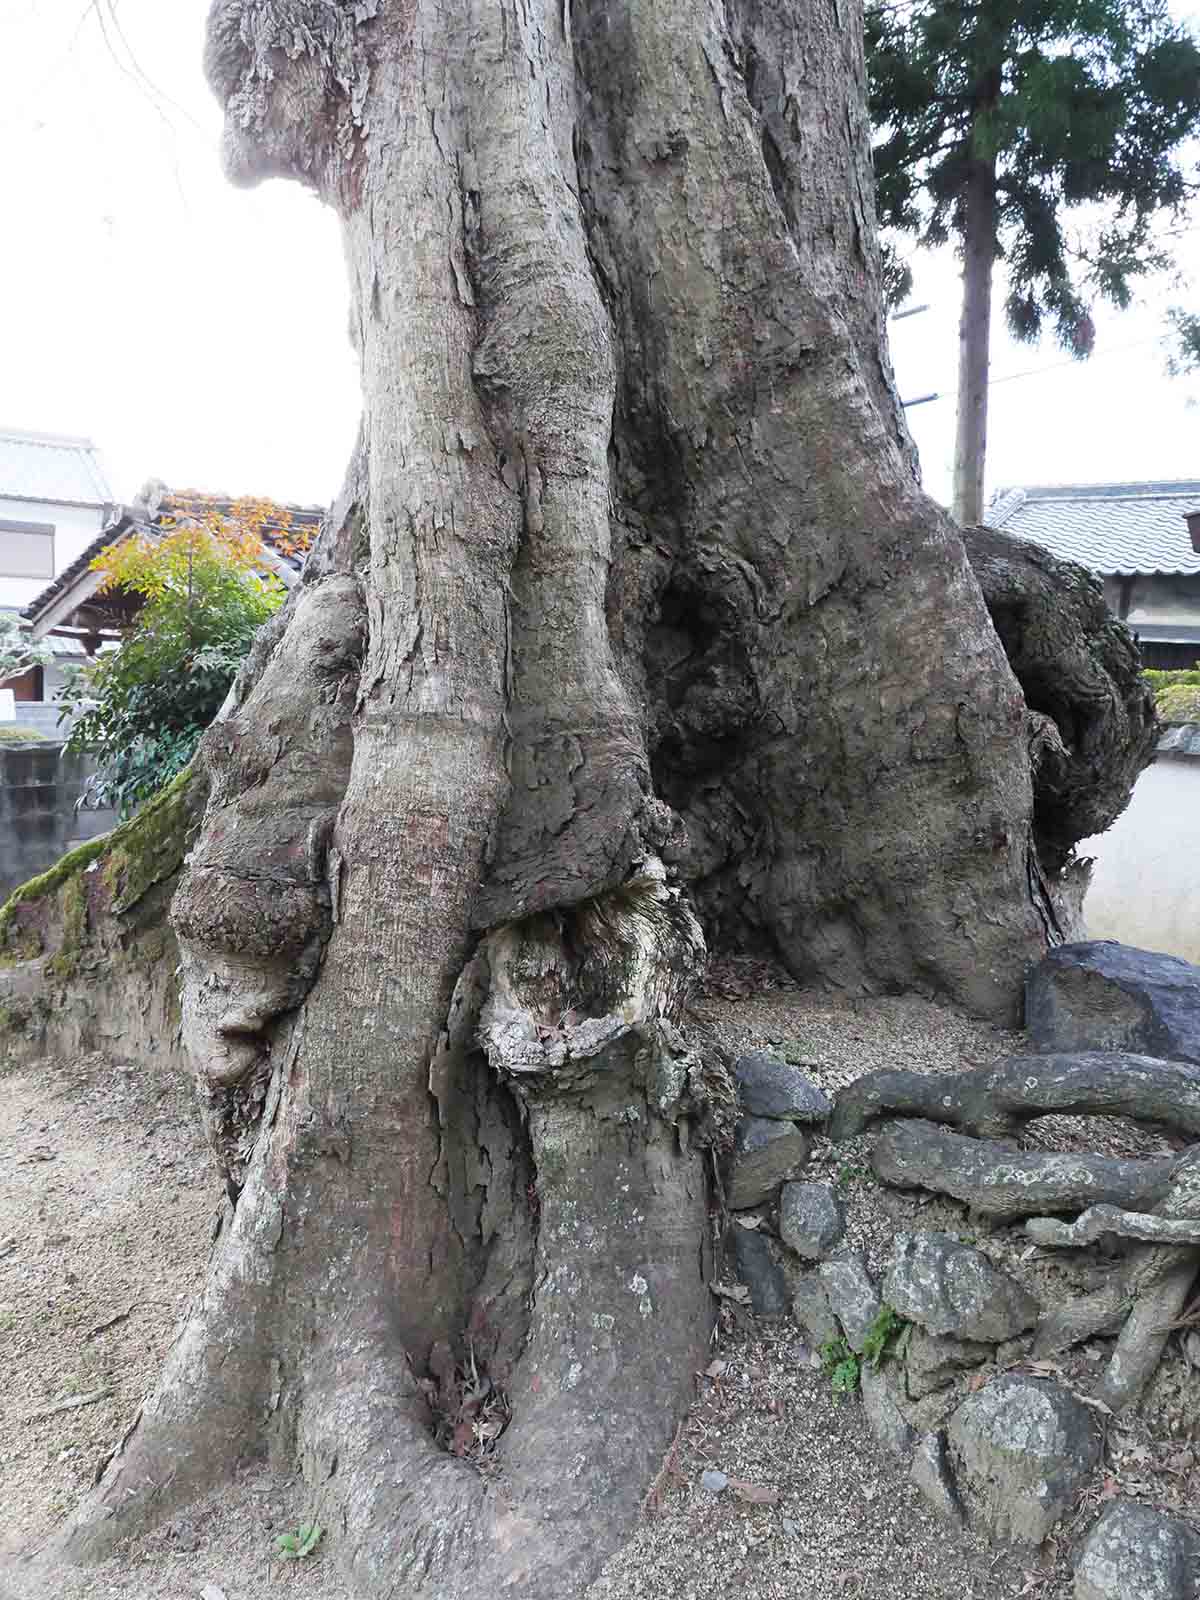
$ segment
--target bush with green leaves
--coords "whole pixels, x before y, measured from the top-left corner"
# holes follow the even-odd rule
[[[1168,724],[1200,722],[1200,662],[1195,668],[1178,670],[1146,670],[1145,675],[1151,686],[1160,718]]]
[[[73,673],[60,697],[64,718],[75,715],[67,749],[95,756],[100,772],[91,785],[94,802],[113,805],[126,818],[188,764],[201,735],[220,708],[258,627],[278,609],[286,593],[280,580],[255,568],[262,549],[242,521],[227,529],[222,519],[167,530],[162,537],[127,540],[103,554],[95,564],[104,575],[104,588],[140,595],[145,602],[119,649],[102,654],[94,663]]]

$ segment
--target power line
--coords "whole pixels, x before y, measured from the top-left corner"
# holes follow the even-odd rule
[[[1157,334],[1142,339],[1096,351],[1084,361],[1071,357],[1039,367],[1006,374],[990,379],[987,385],[989,389],[1003,384],[1038,376],[1065,368],[1080,368],[1105,357],[1161,342],[1163,335]],[[901,403],[906,408],[934,401],[952,398],[949,394],[934,392]]]

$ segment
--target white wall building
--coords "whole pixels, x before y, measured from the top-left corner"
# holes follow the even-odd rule
[[[1087,938],[1108,939],[1167,953],[1200,965],[1200,725],[1186,724],[1166,729],[1155,763],[1139,776],[1129,806],[1106,833],[1079,842],[1079,854],[1096,858],[1084,908]]]
[[[0,612],[14,615],[31,602],[87,549],[115,515],[113,496],[96,445],[85,438],[0,429]],[[58,660],[55,665],[28,675],[14,685],[19,703],[51,702],[63,680],[63,667],[86,656],[82,645],[73,639],[57,638],[49,641]]]

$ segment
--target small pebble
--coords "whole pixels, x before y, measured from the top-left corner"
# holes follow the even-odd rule
[[[728,1485],[728,1476],[724,1472],[714,1469],[707,1469],[702,1473],[700,1481],[702,1489],[715,1496],[724,1492]]]

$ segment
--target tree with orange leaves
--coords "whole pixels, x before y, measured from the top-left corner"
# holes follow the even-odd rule
[[[78,711],[68,748],[95,755],[101,768],[92,786],[100,803],[115,804],[123,817],[130,814],[188,764],[200,736],[220,707],[257,628],[281,606],[287,589],[272,571],[263,532],[269,524],[277,550],[304,549],[306,529],[292,537],[290,513],[265,500],[241,500],[224,513],[198,496],[183,497],[188,515],[161,520],[152,534],[138,534],[107,547],[91,565],[103,577],[99,593],[121,591],[144,600],[124,644],[73,675],[62,695],[65,716]]]

